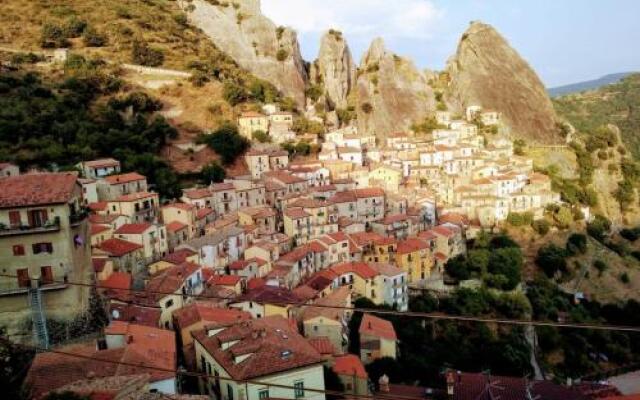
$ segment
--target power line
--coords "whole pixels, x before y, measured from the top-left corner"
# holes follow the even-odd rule
[[[403,317],[464,322],[491,323],[519,326],[536,326],[581,329],[615,331],[636,332],[640,333],[640,327],[636,326],[612,325],[585,323],[577,323],[498,318],[494,318],[458,315],[434,312],[425,312],[386,310],[357,307],[335,306],[330,305],[310,304],[299,302],[275,300],[268,303],[280,306],[290,305],[296,307],[322,308],[385,315],[391,315]],[[73,286],[79,286],[141,294],[170,295],[209,300],[230,300],[229,298],[220,296],[187,294],[149,290],[143,290],[116,288],[100,285],[96,283],[89,283],[53,280],[48,282]],[[17,275],[0,274],[0,277],[18,278]]]
[[[296,386],[280,384],[249,379],[245,380],[215,376],[199,372],[183,371],[176,369],[153,366],[143,363],[136,363],[112,360],[60,350],[50,349],[46,349],[34,346],[19,344],[20,347],[30,349],[37,352],[41,352],[57,354],[65,356],[117,365],[144,369],[161,372],[172,373],[179,375],[239,383],[240,384],[247,384],[277,388],[281,389],[296,390]],[[345,391],[339,391],[315,388],[310,388],[304,387],[303,390],[309,392],[340,396],[348,396],[353,398],[370,399],[387,399],[391,400],[395,399],[408,400],[421,400],[422,398],[398,395],[392,395],[383,393],[372,395],[351,394]],[[59,367],[64,368],[64,364]]]

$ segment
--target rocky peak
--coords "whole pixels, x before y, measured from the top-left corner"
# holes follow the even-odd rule
[[[359,130],[369,133],[374,133],[379,137],[383,137],[391,133],[408,129],[410,125],[423,119],[431,112],[435,111],[435,101],[433,91],[429,85],[425,76],[410,60],[401,57],[386,49],[385,43],[381,38],[377,38],[371,44],[369,48],[362,58],[357,81],[358,107],[357,113]]]
[[[262,14],[259,0],[236,0],[232,2],[221,2],[217,5],[204,0],[193,0],[189,2],[183,2],[191,23],[202,30],[219,48],[252,74],[274,84],[284,95],[294,98],[300,107],[304,106],[307,77],[296,34],[292,29],[277,26],[269,19]]]
[[[356,68],[354,64],[352,55],[346,40],[339,31],[331,30],[322,35],[321,43],[318,58],[314,64],[314,68],[315,74],[314,79],[318,85],[324,87],[324,92],[327,102],[331,109],[336,108],[347,108],[347,98],[355,82]]]
[[[504,121],[513,136],[535,142],[550,143],[561,140],[556,127],[556,115],[544,85],[529,65],[492,26],[479,22],[473,22],[462,36],[456,53],[448,62],[447,67],[450,83],[445,95],[448,105],[455,111],[461,113],[470,105],[478,105],[501,112]]]

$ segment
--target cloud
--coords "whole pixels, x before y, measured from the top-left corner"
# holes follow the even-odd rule
[[[262,0],[262,9],[264,13],[278,24],[290,26],[297,30],[301,35],[312,35],[320,33],[332,28],[343,31],[348,38],[366,37],[371,38],[377,36],[392,38],[431,39],[437,24],[443,17],[443,11],[436,7],[431,0],[278,0]]]

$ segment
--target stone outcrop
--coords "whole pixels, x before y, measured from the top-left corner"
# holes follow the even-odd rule
[[[331,30],[323,35],[317,60],[313,63],[311,77],[314,84],[324,89],[325,100],[330,109],[341,108],[347,108],[347,99],[355,83],[356,69],[351,52],[347,43],[340,32]]]
[[[556,116],[551,102],[544,85],[533,70],[495,29],[489,25],[478,22],[472,22],[469,28],[462,36],[456,53],[448,62],[447,67],[450,83],[445,95],[446,102],[452,110],[461,113],[469,105],[479,105],[486,109],[491,109],[501,112],[503,120],[514,137],[537,143],[553,143],[562,141],[556,126]]]
[[[182,2],[183,7],[187,12],[190,23],[202,30],[215,44],[219,48],[252,74],[273,84],[286,96],[294,98],[300,107],[304,107],[307,76],[296,33],[289,28],[277,26],[260,12],[260,0],[235,0],[231,2],[214,2],[202,0],[194,0],[190,2]]]
[[[387,50],[382,39],[378,38],[373,41],[369,49],[362,57],[359,74],[357,81],[357,91],[358,105],[357,112],[359,132],[373,133],[378,137],[384,137],[392,133],[408,129],[413,123],[421,121],[435,110],[435,101],[434,94],[423,72],[416,68],[412,61],[400,57]]]

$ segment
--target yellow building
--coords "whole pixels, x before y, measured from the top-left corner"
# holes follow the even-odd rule
[[[430,274],[433,267],[433,260],[431,256],[431,250],[428,242],[418,238],[409,238],[398,243],[396,255],[396,265],[407,272],[409,283],[416,282],[427,278]]]
[[[361,350],[360,355],[361,360],[366,364],[380,358],[389,357],[395,359],[397,354],[397,336],[393,325],[388,321],[374,316],[370,314],[364,314],[359,329]]]
[[[246,112],[241,115],[238,120],[239,129],[239,133],[244,137],[250,140],[252,139],[252,134],[257,131],[262,131],[266,133],[269,131],[269,117],[259,113],[253,112]]]
[[[254,319],[257,319],[272,316],[281,316],[285,318],[290,318],[292,310],[296,307],[289,303],[299,303],[300,299],[289,290],[284,288],[271,286],[264,286],[249,291],[245,294],[235,299],[228,306],[240,309],[251,314]]]
[[[291,207],[285,210],[283,214],[284,226],[284,233],[291,238],[294,239],[297,245],[307,243],[312,235],[311,215],[301,208]]]
[[[400,185],[401,185],[403,178],[402,169],[387,165],[381,165],[369,172],[369,180],[370,186],[381,187],[386,191],[397,192]]]
[[[105,213],[108,215],[114,214],[123,215],[127,217],[134,223],[153,221],[157,216],[157,211],[159,204],[159,197],[157,193],[149,192],[142,192],[119,196],[116,200],[108,201]]]

